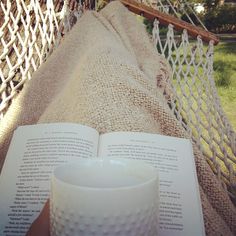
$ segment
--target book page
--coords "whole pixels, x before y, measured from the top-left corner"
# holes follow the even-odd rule
[[[92,157],[97,155],[98,135],[97,131],[89,127],[74,124],[56,123],[54,124],[42,124],[30,126],[23,126],[18,128],[15,132],[9,148],[5,163],[4,164],[0,178],[0,190],[1,194],[0,201],[0,235],[19,236],[25,235],[31,224],[38,215],[49,196],[50,184],[50,177],[53,170],[57,165],[71,161],[75,162],[81,157],[85,158]]]
[[[190,141],[186,139],[172,137],[152,134],[133,132],[114,132],[106,134],[100,136],[99,145],[99,156],[104,158],[109,157],[113,158],[116,157],[128,158],[142,160],[154,166],[159,171],[160,190],[159,194],[160,198],[159,219],[159,226],[160,236],[200,236],[205,235],[200,199],[199,190],[196,174],[195,165],[193,157],[192,147]]]

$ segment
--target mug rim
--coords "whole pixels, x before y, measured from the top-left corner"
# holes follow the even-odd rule
[[[127,158],[120,158],[100,157],[91,158],[80,158],[75,162],[71,162],[57,166],[53,171],[52,180],[58,182],[58,184],[61,184],[68,187],[72,187],[79,190],[80,189],[88,190],[93,191],[111,191],[133,189],[143,187],[146,185],[148,185],[153,182],[158,181],[159,176],[158,174],[158,170],[153,167],[142,160],[131,159]],[[81,185],[76,184],[66,181],[59,177],[57,173],[63,168],[67,167],[71,167],[75,168],[77,166],[81,167],[82,165],[86,166],[86,164],[93,163],[93,164],[98,163],[102,164],[102,162],[110,162],[131,165],[133,169],[135,167],[139,167],[145,169],[149,176],[146,180],[143,180],[135,184],[125,185],[124,186],[104,187],[91,186]]]

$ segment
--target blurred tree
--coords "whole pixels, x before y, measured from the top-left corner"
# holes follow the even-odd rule
[[[224,4],[231,1],[223,0],[188,0],[189,3],[193,3],[194,4],[198,3],[203,4],[203,5],[205,9],[203,13],[199,14],[199,15],[207,29],[216,33],[236,33],[236,5],[232,4]],[[182,15],[182,19],[186,21],[188,21],[187,17],[184,15]],[[190,17],[192,18],[193,22],[195,22],[195,18],[193,14],[192,17],[190,12]]]

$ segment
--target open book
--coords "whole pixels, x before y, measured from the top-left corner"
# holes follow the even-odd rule
[[[118,157],[137,159],[143,160],[157,168],[159,172],[160,184],[160,207],[159,214],[160,236],[200,236],[205,234],[199,191],[191,143],[190,140],[154,134],[150,134],[137,132],[113,132],[100,135],[95,129],[85,126],[77,124],[65,123],[55,123],[51,124],[42,124],[27,126],[21,126],[17,128],[12,139],[0,178],[0,235],[8,235],[15,236],[24,235],[33,221],[37,217],[49,195],[50,185],[50,177],[53,170],[57,165],[71,161],[75,162],[78,157]]]

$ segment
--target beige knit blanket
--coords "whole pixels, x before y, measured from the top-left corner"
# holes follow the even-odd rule
[[[93,127],[101,132],[120,131],[139,131],[183,137],[188,137],[185,131],[171,113],[161,90],[156,84],[165,84],[165,80],[168,79],[170,69],[165,60],[158,54],[148,38],[144,27],[120,2],[112,2],[99,13],[90,11],[86,12],[65,38],[61,44],[35,74],[15,100],[0,125],[0,145],[1,149],[0,164],[1,170],[13,131],[18,126],[40,122],[76,122]],[[204,216],[205,227],[207,235],[236,235],[236,211],[227,194],[222,188],[198,148],[194,144],[194,151]]]

